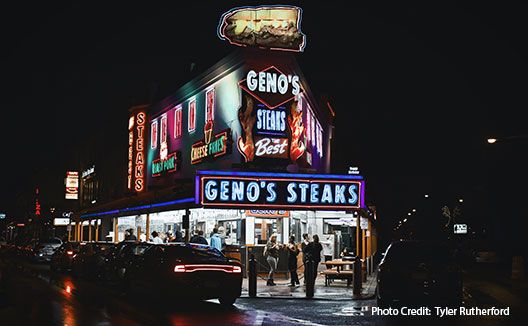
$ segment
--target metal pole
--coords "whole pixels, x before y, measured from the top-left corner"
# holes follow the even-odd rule
[[[248,278],[249,296],[252,297],[256,297],[257,291],[257,281],[256,264],[256,260],[254,254],[252,253],[248,263],[249,264],[248,269],[248,274],[249,280]]]
[[[360,256],[356,256],[356,258],[353,267],[353,294],[358,296],[361,292],[362,282],[362,265],[361,261]]]
[[[307,279],[305,280],[306,286],[306,297],[309,298],[313,298],[314,294],[314,285],[315,281],[314,272],[314,261],[311,259],[306,262],[305,268],[307,269],[306,272],[306,277]]]

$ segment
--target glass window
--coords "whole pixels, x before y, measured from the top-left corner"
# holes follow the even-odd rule
[[[269,239],[273,234],[277,234],[277,240],[280,244],[284,242],[282,235],[283,226],[282,228],[283,218],[255,218],[255,243],[260,244],[266,244]]]

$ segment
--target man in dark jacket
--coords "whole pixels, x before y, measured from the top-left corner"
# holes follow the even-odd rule
[[[190,243],[194,243],[208,245],[208,244],[207,240],[203,237],[203,231],[201,230],[196,230],[195,233],[195,235],[191,238]]]
[[[133,235],[134,231],[132,228],[125,231],[125,236],[124,240],[127,241],[137,241],[137,238],[134,234]]]

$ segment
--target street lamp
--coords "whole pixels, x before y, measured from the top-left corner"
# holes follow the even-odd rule
[[[424,195],[425,198],[429,198],[429,195],[427,194]]]
[[[523,139],[527,139],[528,137],[528,135],[515,135],[517,136],[513,136],[501,137],[500,139],[496,138],[487,138],[487,142],[490,144],[493,144],[499,141],[499,140],[503,141],[506,140]]]
[[[414,212],[416,212],[416,209],[414,208],[411,210]]]
[[[461,203],[464,201],[463,198],[460,198],[459,201]]]

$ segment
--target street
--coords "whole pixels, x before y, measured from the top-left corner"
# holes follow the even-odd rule
[[[519,308],[523,303],[518,301],[516,306],[511,307],[510,316],[479,316],[429,317],[377,316],[372,314],[372,308],[377,306],[375,299],[365,300],[328,300],[239,298],[232,308],[221,307],[216,300],[189,303],[185,299],[185,293],[166,293],[162,288],[157,297],[124,296],[108,290],[103,285],[78,281],[67,275],[50,276],[42,265],[40,271],[20,267],[10,272],[2,271],[8,282],[3,282],[8,299],[8,305],[0,310],[0,319],[3,325],[152,325],[397,325],[427,321],[428,324],[443,325],[447,323],[455,325],[475,324],[482,325],[512,325],[521,321]],[[464,306],[481,308],[506,307],[484,291],[465,287]]]

